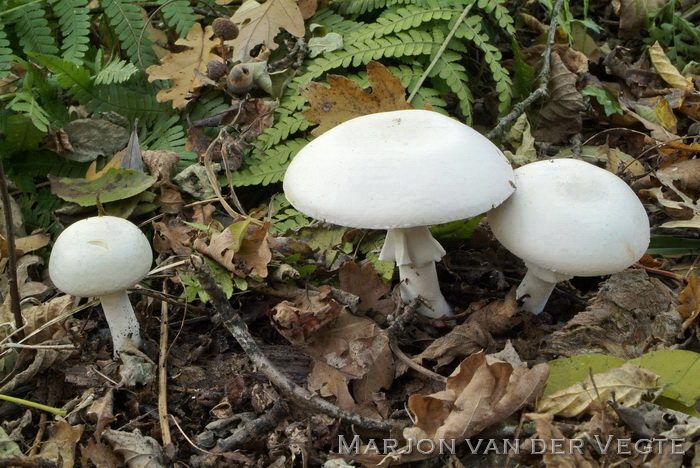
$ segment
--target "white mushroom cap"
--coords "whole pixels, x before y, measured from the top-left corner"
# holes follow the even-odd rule
[[[621,271],[638,260],[644,253],[650,241],[649,223],[645,209],[631,188],[614,174],[583,161],[571,159],[555,159],[528,164],[515,170],[516,193],[488,214],[488,221],[496,238],[510,251],[530,264],[561,274],[575,276],[597,276]]]
[[[377,229],[401,228],[438,224],[474,216],[502,203],[513,191],[513,171],[503,153],[486,138],[468,126],[436,112],[423,110],[403,110],[362,116],[340,124],[309,143],[295,157],[287,169],[284,180],[285,196],[296,209],[314,218],[343,226]]]
[[[153,258],[150,244],[144,234],[132,223],[122,218],[106,216],[83,219],[71,225],[62,232],[55,242],[51,253],[49,265],[49,274],[56,287],[65,293],[80,297],[97,297],[128,289],[143,279],[149,271]]]

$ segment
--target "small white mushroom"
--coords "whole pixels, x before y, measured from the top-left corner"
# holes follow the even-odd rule
[[[99,297],[112,335],[114,356],[116,356],[128,337],[138,347],[141,343],[139,325],[128,297],[126,290],[139,282],[147,275],[153,259],[151,247],[146,237],[134,224],[122,218],[107,216],[102,216],[84,219],[69,226],[57,238],[52,250],[49,263],[49,274],[55,286],[65,293],[79,297]]]
[[[516,192],[504,203],[488,213],[488,220],[495,237],[509,250],[524,260],[528,269],[525,277],[516,292],[516,297],[522,300],[523,308],[534,314],[541,313],[556,283],[577,276],[595,276],[611,274],[622,270],[635,263],[644,253],[650,241],[649,223],[645,209],[631,188],[612,173],[580,160],[568,159],[555,159],[532,163],[515,170]]]
[[[487,139],[468,126],[436,112],[421,110],[404,110],[366,115],[340,124],[309,143],[295,157],[284,176],[284,190],[287,198],[296,209],[319,220],[349,227],[389,230],[380,256],[380,260],[395,261],[399,266],[402,300],[406,303],[420,295],[431,304],[431,308],[421,307],[420,313],[432,317],[454,315],[439,289],[435,263],[446,253],[430,233],[428,226],[473,217],[502,203],[514,190],[512,169],[501,151]]]

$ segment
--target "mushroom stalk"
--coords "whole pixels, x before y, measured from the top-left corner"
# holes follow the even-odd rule
[[[417,310],[423,315],[434,318],[453,315],[452,310],[440,292],[435,263],[441,259],[445,252],[441,246],[432,236],[428,227],[424,226],[417,227],[389,229],[379,260],[396,262],[399,268],[401,282],[400,289],[403,302],[407,303],[420,296],[431,304],[431,308],[422,306]]]
[[[105,316],[112,335],[114,356],[117,357],[119,352],[127,339],[131,339],[132,343],[138,348],[141,344],[141,339],[139,331],[139,325],[126,291],[125,290],[114,293],[99,296]]]
[[[522,309],[537,315],[542,312],[554,288],[558,282],[568,280],[574,276],[554,272],[526,262],[528,269],[526,274],[516,291],[516,299],[522,302]]]

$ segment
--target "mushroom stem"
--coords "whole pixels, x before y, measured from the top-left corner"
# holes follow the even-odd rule
[[[522,302],[522,309],[537,315],[542,312],[554,288],[558,282],[572,278],[574,276],[554,272],[526,262],[526,265],[528,269],[526,274],[516,291],[516,299]]]
[[[397,228],[388,230],[387,236],[380,256],[380,260],[396,262],[399,267],[401,283],[400,289],[403,302],[407,303],[420,296],[431,304],[432,310],[422,305],[418,310],[423,315],[434,318],[454,315],[440,291],[436,270],[435,262],[440,260],[445,253],[444,249],[440,245],[432,236],[428,227],[424,226],[406,228]]]
[[[432,310],[422,305],[417,310],[424,315],[433,318],[438,318],[444,316],[452,316],[453,312],[440,291],[436,270],[435,262],[432,261],[424,265],[418,266],[411,264],[399,266],[399,272],[401,280],[400,289],[402,301],[407,304],[417,297],[420,296],[432,305]]]
[[[105,316],[112,335],[113,345],[113,353],[116,358],[120,350],[128,338],[135,344],[138,348],[141,344],[140,330],[138,322],[127,294],[126,289],[115,293],[99,296]]]

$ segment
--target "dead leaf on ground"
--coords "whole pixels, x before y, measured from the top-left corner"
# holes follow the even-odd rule
[[[84,429],[84,425],[70,426],[67,422],[59,420],[49,427],[49,437],[47,441],[43,443],[39,456],[47,460],[61,460],[61,466],[64,468],[72,468],[75,464],[75,453],[76,445],[83,433]]]
[[[156,440],[150,437],[141,435],[137,428],[132,432],[119,431],[110,429],[106,429],[103,434],[104,439],[111,444],[115,452],[121,455],[129,468],[165,468],[165,457],[161,446]]]
[[[372,89],[371,92],[366,92],[355,82],[343,76],[335,75],[327,75],[328,87],[321,83],[311,82],[299,93],[309,101],[311,107],[303,112],[304,117],[309,121],[320,125],[311,131],[312,135],[317,136],[338,125],[353,118],[369,114],[398,110],[413,109],[414,107],[406,101],[406,91],[399,78],[394,75],[383,65],[376,61],[372,61],[367,64],[368,79]]]
[[[184,224],[179,217],[169,219],[165,221],[159,221],[154,224],[154,234],[153,245],[155,250],[160,253],[166,253],[171,251],[178,255],[188,256],[192,254],[191,244],[197,237],[199,231],[195,228]]]
[[[648,13],[661,7],[665,4],[665,0],[618,0],[613,4],[617,4],[615,9],[620,17],[620,37],[624,39],[631,39],[640,36],[640,34]]]
[[[267,0],[263,3],[250,2],[239,8],[231,19],[235,23],[240,27],[239,37],[226,43],[233,46],[235,59],[246,62],[251,59],[250,53],[256,46],[263,44],[270,50],[276,50],[278,45],[274,40],[282,28],[295,37],[303,37],[305,33],[304,19],[300,8],[294,0]]]
[[[211,39],[213,32],[211,26],[207,26],[204,31],[199,23],[195,23],[189,32],[186,39],[181,38],[176,41],[175,45],[188,47],[186,51],[169,54],[161,60],[161,65],[153,65],[146,70],[149,82],[156,80],[172,80],[172,87],[168,89],[163,89],[159,91],[156,97],[159,102],[171,101],[174,109],[183,109],[189,101],[188,94],[196,88],[204,84],[204,80],[196,74],[194,70],[205,71],[207,62],[219,59],[211,50],[218,45],[218,41]]]
[[[551,54],[551,69],[548,87],[550,97],[537,114],[533,127],[535,128],[534,134],[537,140],[555,143],[566,141],[569,136],[580,132],[582,127],[582,114],[586,109],[582,96],[576,88],[577,76],[569,71],[558,54]]]
[[[67,295],[61,295],[39,305],[26,308],[21,311],[26,325],[25,334],[28,335],[37,330],[50,321],[63,314],[71,310],[74,302],[74,297]],[[66,335],[66,331],[62,323],[56,323],[45,328],[32,337],[27,344],[39,344],[47,340],[60,338]]]
[[[601,406],[614,399],[620,406],[632,407],[639,403],[643,397],[651,395],[656,396],[661,393],[661,387],[657,385],[658,376],[642,368],[632,364],[627,363],[619,368],[593,375],[593,382],[590,376],[583,382],[575,384],[568,388],[543,397],[539,400],[537,408],[538,412],[557,415],[565,417],[575,417],[582,413],[593,413],[601,410]]]
[[[50,235],[43,233],[36,233],[28,236],[16,238],[15,241],[15,252],[18,257],[30,252],[37,250],[44,247],[49,244],[51,237]],[[0,251],[2,256],[6,258],[8,254],[8,248],[7,241],[4,236],[0,235]]]
[[[114,398],[114,389],[108,388],[103,396],[94,401],[86,411],[86,416],[91,422],[95,423],[95,430],[94,435],[95,439],[99,441],[106,426],[115,419],[113,412]]]
[[[281,334],[291,343],[297,346],[305,346],[314,333],[327,325],[338,317],[343,306],[334,300],[331,296],[331,287],[323,286],[317,291],[298,290],[293,302],[283,301],[279,303],[269,311],[268,315],[277,331]]]
[[[688,284],[684,290],[678,295],[678,298],[681,303],[676,309],[679,314],[685,319],[681,328],[681,334],[697,319],[700,314],[700,277],[694,276],[688,277]]]
[[[426,359],[436,361],[435,369],[448,365],[457,359],[462,359],[475,353],[482,351],[490,352],[495,349],[495,342],[488,331],[479,322],[475,321],[460,324],[456,326],[446,335],[436,339],[422,352],[412,359],[420,364]]]
[[[521,324],[523,319],[518,313],[518,305],[516,297],[515,287],[504,298],[493,301],[484,307],[472,313],[468,318],[468,322],[474,322],[479,323],[486,332],[491,335],[501,335],[511,330]]]
[[[268,233],[270,225],[269,220],[261,227],[251,224],[249,225],[237,251],[234,256],[234,261],[239,269],[247,274],[252,274],[262,278],[266,278],[268,274],[268,265],[272,258],[272,254],[270,248],[268,240]]]
[[[91,463],[95,466],[103,468],[118,468],[121,464],[120,458],[111,447],[100,442],[97,442],[92,438],[88,440],[86,445],[80,447],[81,457],[81,462],[82,466],[87,466]]]
[[[361,301],[359,305],[362,310],[372,309],[385,315],[391,314],[394,310],[396,306],[390,297],[391,287],[391,283],[385,281],[380,277],[371,263],[365,263],[361,267],[355,262],[351,261],[344,264],[339,270],[340,288],[359,297]]]
[[[693,92],[693,86],[692,82],[681,75],[666,55],[663,49],[657,41],[649,49],[649,54],[653,65],[658,72],[668,84],[677,89],[689,92]]]
[[[545,364],[539,364],[530,369],[524,364],[514,368],[510,364],[490,358],[481,353],[477,353],[464,360],[454,372],[448,377],[445,390],[431,395],[412,395],[408,402],[409,409],[415,416],[415,425],[404,430],[404,437],[411,440],[432,439],[437,445],[442,439],[462,441],[501,421],[519,409],[534,402],[539,396],[544,388],[549,372],[549,367]]]
[[[171,174],[177,163],[180,159],[180,156],[175,151],[161,150],[144,150],[142,153],[142,158],[148,169],[151,175],[157,179],[156,187],[169,182]]]
[[[580,454],[578,450],[569,450],[570,444],[569,440],[552,422],[553,416],[545,414],[528,413],[524,415],[526,419],[535,422],[537,433],[537,439],[544,440],[544,444],[547,448],[543,454],[543,461],[546,467],[551,468],[559,467],[562,468],[595,468],[599,466],[597,462],[589,457],[586,452]],[[534,446],[539,450],[541,446]]]

